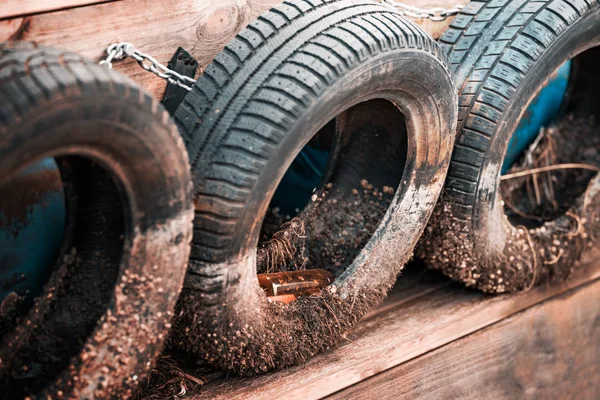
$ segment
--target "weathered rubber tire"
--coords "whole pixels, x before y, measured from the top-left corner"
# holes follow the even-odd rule
[[[417,26],[405,20],[392,9],[369,0],[328,1],[287,1],[259,17],[226,46],[205,71],[174,115],[192,159],[196,206],[195,229],[190,262],[180,301],[181,313],[173,333],[172,345],[205,359],[219,367],[247,375],[302,362],[331,346],[373,306],[381,301],[408,260],[439,195],[451,149],[456,116],[455,89],[439,46]],[[275,188],[296,155],[318,130],[340,113],[368,99],[384,99],[396,105],[407,119],[409,155],[393,201],[371,239],[341,276],[317,296],[302,297],[286,306],[270,302],[259,287],[256,277],[257,242],[262,221]],[[388,142],[378,142],[381,158]],[[406,135],[399,125],[393,135]]]
[[[573,230],[583,220],[587,233],[593,233],[598,216],[590,205],[598,202],[597,189],[600,179],[592,179],[587,191],[573,206],[571,212],[583,218],[579,220],[564,215],[540,227],[528,229],[510,223],[504,211],[504,203],[499,195],[500,171],[509,141],[527,107],[550,75],[567,60],[593,47],[600,45],[600,2],[593,0],[566,0],[544,1],[518,0],[473,1],[464,8],[440,39],[441,46],[447,51],[459,90],[459,113],[457,137],[443,195],[419,248],[418,255],[451,277],[487,292],[500,292],[522,290],[549,279],[566,277],[593,237],[586,234],[574,234]],[[581,91],[571,98],[582,103],[587,99],[589,114],[596,103],[582,93],[597,93],[600,87],[597,76],[598,48],[574,59],[574,70],[588,71],[571,82],[572,90]],[[557,256],[557,247],[565,252]]]
[[[3,336],[0,345],[0,397],[67,398],[108,398],[130,396],[162,348],[185,273],[192,234],[191,178],[186,150],[175,125],[157,102],[126,77],[72,53],[22,42],[0,44],[0,183],[4,183],[20,169],[45,157],[56,157],[65,182],[69,233],[66,237],[61,256],[43,292]]]

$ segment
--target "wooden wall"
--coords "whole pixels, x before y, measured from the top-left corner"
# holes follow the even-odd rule
[[[259,15],[282,0],[163,0],[157,1],[137,0],[0,0],[0,41],[13,40],[29,40],[78,52],[98,61],[102,57],[107,46],[115,42],[127,41],[166,64],[178,46],[185,48],[197,59],[201,67],[205,67],[219,50],[239,31]],[[131,77],[157,96],[161,97],[165,86],[164,81],[139,68],[132,59],[114,65],[116,69]],[[427,20],[415,20],[435,37],[441,34],[450,21],[434,22]],[[408,0],[404,2],[424,7],[443,6],[459,3],[466,4],[467,0],[438,0],[432,1]]]
[[[600,280],[526,310],[486,329],[482,330],[409,362],[382,373],[331,396],[326,400],[365,399],[389,400],[401,398],[422,399],[596,399],[600,398],[600,350],[599,346],[600,330]]]
[[[600,252],[591,251],[569,280],[536,287],[529,291],[498,296],[489,296],[475,290],[470,290],[441,277],[432,278],[432,272],[423,273],[418,270],[406,270],[382,305],[367,315],[357,327],[350,331],[339,347],[313,358],[303,365],[251,378],[219,378],[197,389],[193,400],[226,400],[321,399],[331,395],[333,400],[356,399],[503,399],[525,398],[554,399],[599,399],[600,388]]]

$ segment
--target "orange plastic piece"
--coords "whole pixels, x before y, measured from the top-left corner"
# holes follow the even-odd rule
[[[266,293],[272,300],[287,303],[296,299],[297,297],[310,295],[316,293],[333,282],[335,278],[330,272],[322,269],[310,269],[312,270],[293,271],[263,274],[257,275],[260,287],[264,289]]]

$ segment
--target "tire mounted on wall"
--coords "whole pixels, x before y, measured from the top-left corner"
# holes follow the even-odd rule
[[[567,112],[590,110],[597,100],[584,97],[585,92],[597,94],[600,86],[597,76],[598,49],[592,49],[600,44],[600,2],[593,0],[566,0],[544,1],[513,0],[472,1],[463,9],[440,39],[440,44],[448,54],[459,90],[459,113],[457,137],[443,195],[419,247],[418,255],[450,277],[487,292],[500,292],[522,290],[549,279],[566,277],[572,270],[574,264],[597,235],[598,219],[597,209],[600,177],[594,177],[586,190],[566,213],[540,226],[528,228],[509,222],[500,193],[500,172],[509,141],[526,109],[551,74],[567,60],[575,57]]]
[[[205,71],[175,114],[193,164],[196,211],[191,259],[180,303],[181,315],[173,332],[173,345],[223,368],[247,375],[298,363],[335,344],[370,308],[380,302],[407,261],[429,217],[444,179],[452,145],[456,113],[455,90],[439,46],[418,27],[404,19],[392,9],[369,0],[326,1],[287,1],[259,17],[226,46]],[[391,173],[404,171],[394,187],[396,194],[369,241],[332,284],[316,295],[302,297],[287,305],[271,302],[259,288],[257,278],[257,244],[263,218],[273,193],[292,160],[320,129],[339,115],[345,115],[345,121],[368,120],[370,124],[385,124],[396,114],[404,115],[407,129],[398,124],[378,135],[369,136],[358,149],[373,165],[385,158],[386,151],[404,135],[407,145],[406,161],[391,157]],[[342,173],[343,158],[341,154],[333,178],[333,192],[345,185],[334,178]],[[352,159],[354,170],[368,170],[368,162]],[[377,104],[386,104],[390,113],[377,114]],[[387,178],[381,169],[373,179]],[[362,134],[355,134],[352,140],[360,140]],[[313,199],[322,197],[319,190]]]
[[[41,294],[30,307],[4,325],[0,345],[0,398],[20,398],[28,395],[34,398],[106,398],[131,396],[135,387],[149,369],[161,349],[169,327],[173,309],[184,278],[192,232],[191,182],[187,152],[174,124],[159,104],[126,77],[72,53],[22,42],[0,45],[0,183],[10,185],[9,179],[25,167],[47,157],[55,157],[63,179],[67,211],[67,231],[57,263]],[[11,313],[4,302],[2,318]]]

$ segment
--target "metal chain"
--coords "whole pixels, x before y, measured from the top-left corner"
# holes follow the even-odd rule
[[[455,5],[450,8],[432,7],[434,8],[421,8],[413,6],[394,0],[379,0],[384,4],[393,7],[401,13],[401,15],[413,18],[425,18],[434,21],[442,21],[451,16],[458,14],[464,7],[463,5]]]
[[[133,44],[126,42],[110,44],[106,49],[107,57],[100,61],[100,65],[105,65],[109,68],[112,68],[112,62],[122,60],[128,57],[134,58],[142,68],[173,84],[190,91],[197,80],[188,77],[168,68],[149,55],[141,52]],[[445,8],[437,7],[425,9],[413,6],[394,0],[380,0],[382,4],[392,7],[401,13],[401,15],[413,18],[425,18],[434,21],[442,21],[451,16],[458,14],[465,7],[462,5],[456,5],[451,8]]]
[[[126,42],[112,44],[106,48],[107,57],[99,62],[100,65],[105,65],[109,68],[112,68],[112,62],[124,59],[128,57],[134,58],[142,68],[173,84],[185,89],[191,91],[196,81],[192,78],[188,77],[168,68],[149,55],[137,50],[133,44]]]

